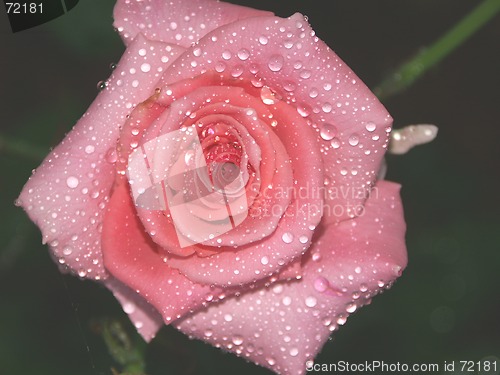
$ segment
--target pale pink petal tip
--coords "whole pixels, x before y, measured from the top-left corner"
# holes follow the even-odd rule
[[[188,47],[211,31],[226,24],[245,18],[261,16],[271,16],[273,13],[213,0],[190,0],[180,1],[150,0],[140,1],[118,0],[114,9],[114,25],[127,45],[133,40],[138,33],[142,33],[149,39],[176,44],[181,46]]]

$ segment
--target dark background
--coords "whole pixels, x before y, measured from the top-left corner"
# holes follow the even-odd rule
[[[397,363],[442,363],[448,361],[497,359],[497,375],[500,369],[500,222],[499,218],[500,114],[500,20],[498,16],[408,90],[384,102],[398,127],[416,123],[434,123],[440,128],[437,140],[400,157],[388,156],[389,171],[387,178],[401,183],[407,223],[409,266],[395,286],[350,318],[348,324],[335,334],[317,359],[318,363],[375,360]],[[60,274],[41,241],[40,233],[14,201],[31,172],[49,150],[61,140],[94,99],[97,82],[110,76],[109,64],[118,61],[124,48],[112,26],[112,1],[82,1],[68,14],[41,26],[12,34],[4,10],[0,10],[0,135],[11,139],[0,141],[0,347],[0,374],[94,375],[111,374],[110,368],[119,366],[108,353],[99,329],[102,318],[127,319],[112,295],[95,283]],[[478,3],[470,0],[376,0],[240,1],[232,2],[274,11],[279,16],[288,16],[297,11],[307,15],[318,36],[327,42],[370,87],[375,87],[396,66],[433,41],[470,11]],[[147,349],[148,374],[266,374],[270,372],[197,341],[193,341],[166,326]],[[29,144],[24,157],[8,151],[14,140]]]

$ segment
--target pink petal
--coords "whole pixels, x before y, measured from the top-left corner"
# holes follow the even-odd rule
[[[316,37],[313,30],[299,13],[287,19],[275,17],[255,17],[223,26],[204,36],[197,44],[190,48],[167,70],[162,78],[162,83],[166,85],[207,72],[216,72],[230,77],[238,75],[238,80],[251,81],[272,89],[286,102],[296,107],[298,113],[310,122],[318,131],[318,137],[324,148],[325,177],[335,189],[327,196],[332,210],[325,213],[335,222],[355,215],[359,205],[363,203],[370,188],[373,184],[387,144],[392,119],[379,101],[342,60],[324,43]]]
[[[117,0],[114,11],[114,25],[127,45],[133,40],[138,33],[144,34],[148,39],[171,43],[188,47],[209,32],[221,26],[235,21],[252,17],[273,15],[273,13],[222,2],[210,0],[191,0],[183,1],[151,0],[141,1]]]
[[[44,242],[48,242],[54,256],[82,277],[97,278],[105,278],[107,274],[102,264],[100,227],[102,223],[104,211],[115,176],[115,167],[112,153],[119,135],[119,127],[125,122],[125,118],[135,105],[143,101],[151,95],[157,83],[160,73],[181,52],[182,48],[150,41],[139,35],[126,51],[107,83],[107,88],[101,91],[91,106],[69,134],[48,156],[26,184],[19,198],[18,204],[24,208],[30,217],[41,229]],[[147,74],[142,72],[146,66],[150,70]]]
[[[185,333],[237,354],[281,374],[306,374],[306,362],[314,359],[333,330],[346,322],[347,316],[361,306],[368,303],[374,295],[386,289],[401,273],[407,261],[404,239],[405,227],[399,193],[399,185],[380,180],[367,202],[365,213],[355,219],[326,227],[314,243],[303,266],[303,275],[301,280],[277,283],[236,297],[230,297],[220,304],[211,306],[176,322],[176,326]]]
[[[157,246],[145,232],[141,223],[136,214],[136,210],[132,200],[130,191],[124,178],[120,178],[115,187],[109,202],[102,229],[102,248],[105,267],[115,278],[135,291],[159,312],[167,324],[171,321],[192,310],[199,307],[219,290],[213,288],[194,283],[166,264],[158,252]]]
[[[154,337],[163,324],[163,320],[162,317],[154,307],[147,303],[145,299],[135,292],[119,281],[112,277],[109,277],[104,283],[108,289],[112,291],[115,297],[120,303],[134,325],[145,341],[150,342]]]
[[[314,131],[303,124],[303,120],[297,113],[290,113],[290,107],[283,102],[276,106],[275,116],[279,124],[274,131],[285,148],[287,153],[292,160],[292,167],[294,171],[294,184],[283,188],[292,190],[296,195],[281,218],[275,231],[264,239],[241,246],[234,250],[230,248],[223,248],[219,253],[206,257],[193,256],[184,258],[170,258],[167,263],[176,268],[192,280],[200,283],[213,284],[227,287],[256,281],[274,274],[305,252],[310,245],[313,230],[320,220],[321,202],[319,191],[323,180],[322,176],[321,161]],[[244,102],[258,114],[264,112],[259,106],[266,107],[261,101],[257,103],[250,98],[232,95],[228,97],[232,105],[243,106]],[[296,187],[304,187],[315,193],[298,192]],[[224,90],[213,88],[214,96]],[[269,193],[274,200],[273,193]],[[278,185],[276,177],[274,182]],[[229,88],[224,88],[229,92]]]

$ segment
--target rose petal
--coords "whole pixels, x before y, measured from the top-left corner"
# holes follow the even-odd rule
[[[127,182],[124,178],[120,178],[115,187],[110,199],[104,220],[102,232],[102,248],[105,267],[114,277],[138,293],[150,304],[158,310],[167,324],[172,320],[191,310],[197,308],[206,301],[208,297],[218,292],[216,289],[194,283],[167,265],[157,251],[157,246],[145,232],[141,223],[136,214]]]
[[[176,44],[187,47],[198,40],[207,33],[225,24],[251,17],[274,15],[273,13],[222,2],[210,0],[171,1],[159,0],[134,1],[126,0],[118,0],[114,9],[114,26],[119,32],[125,44],[128,45],[138,33],[142,33],[149,39]]]
[[[157,332],[163,324],[163,318],[154,307],[147,302],[144,298],[134,291],[129,288],[124,284],[112,277],[109,277],[104,283],[108,289],[110,289],[115,297],[120,303],[134,325],[145,341],[149,342],[154,338]]]
[[[309,259],[304,263],[302,280],[285,283],[278,283],[235,297],[228,298],[222,303],[208,307],[176,322],[176,327],[187,334],[198,338],[247,358],[280,374],[306,374],[306,362],[313,360],[333,330],[344,323],[349,314],[370,301],[373,296],[387,287],[400,275],[407,261],[404,239],[405,227],[399,193],[399,185],[384,181],[379,181],[372,195],[367,202],[364,215],[326,229],[310,249]]]
[[[119,127],[125,122],[125,118],[135,105],[143,101],[150,96],[158,80],[160,72],[181,52],[182,48],[158,42],[152,42],[139,35],[126,51],[107,82],[107,87],[101,91],[91,106],[68,135],[48,156],[26,184],[17,203],[25,209],[30,217],[41,229],[44,242],[48,242],[55,257],[82,277],[97,278],[105,278],[107,274],[103,266],[100,248],[101,238],[100,228],[104,211],[115,176],[115,172],[113,150],[119,135]],[[143,72],[145,65],[150,70],[147,74]]]
[[[293,185],[283,187],[292,191],[294,197],[277,226],[275,231],[265,239],[241,246],[234,250],[230,248],[208,257],[200,257],[194,256],[183,258],[172,258],[168,260],[169,264],[178,269],[192,280],[201,283],[230,286],[252,282],[272,275],[302,254],[310,246],[312,233],[321,216],[321,197],[320,190],[323,179],[320,156],[314,130],[304,124],[303,119],[296,113],[290,113],[290,107],[284,103],[276,104],[275,112],[278,125],[274,130],[292,161],[294,180]],[[247,99],[246,102],[258,113],[264,112],[259,106],[266,107],[261,101],[257,102]],[[242,105],[241,101],[244,97],[231,96],[231,105]],[[297,187],[305,188],[298,191]],[[300,142],[296,141],[300,136]],[[275,200],[271,199],[271,205]]]
[[[352,71],[325,43],[318,39],[302,15],[296,14],[286,19],[275,17],[256,17],[223,26],[206,35],[194,46],[188,49],[163,75],[162,83],[166,85],[207,72],[216,72],[231,77],[236,75],[238,79],[255,82],[274,90],[282,100],[295,106],[299,114],[311,122],[311,126],[316,128],[324,150],[325,177],[336,187],[327,198],[332,211],[325,213],[334,221],[339,221],[356,215],[356,210],[364,201],[375,180],[387,143],[392,119],[383,106],[374,95]]]

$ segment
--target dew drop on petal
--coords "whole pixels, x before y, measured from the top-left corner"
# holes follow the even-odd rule
[[[259,43],[263,45],[266,45],[268,42],[268,38],[265,36],[260,36],[259,39]]]
[[[213,335],[213,331],[209,329],[208,329],[204,331],[204,336],[207,337],[211,337]]]
[[[72,254],[73,250],[71,247],[67,246],[63,248],[63,254],[67,256]]]
[[[123,307],[124,312],[128,314],[132,314],[135,310],[135,305],[132,303],[125,303]]]
[[[93,145],[89,145],[85,147],[85,151],[87,154],[91,154],[95,151],[95,147]]]
[[[113,147],[106,152],[106,153],[105,157],[106,161],[112,164],[116,162],[117,160],[117,153],[115,148]]]
[[[337,324],[340,325],[344,325],[346,323],[347,319],[348,318],[342,315],[340,315],[337,320]]]
[[[68,187],[70,188],[74,188],[78,187],[79,182],[78,178],[74,177],[75,176],[71,176],[67,178],[66,182]]]
[[[357,305],[353,303],[351,303],[346,306],[346,311],[349,313],[354,313],[356,311],[357,307]]]
[[[341,144],[340,140],[337,138],[333,138],[330,143],[333,149],[337,149],[340,148]]]
[[[240,345],[243,343],[243,339],[242,336],[236,335],[234,337],[233,335],[232,341],[234,345]]]
[[[268,62],[268,66],[271,71],[276,72],[280,71],[282,68],[284,63],[284,59],[283,56],[275,54],[270,57]]]
[[[335,126],[331,124],[327,123],[324,123],[320,125],[320,134],[321,138],[328,141],[333,139],[336,135],[337,134],[337,130]]]
[[[284,242],[288,244],[292,242],[294,238],[293,234],[289,232],[285,232],[282,236],[283,243]]]
[[[202,52],[200,48],[195,48],[193,51],[193,55],[197,57],[201,56]]]
[[[306,104],[302,104],[297,106],[297,112],[303,117],[307,117],[311,114],[311,110],[309,106]]]
[[[269,105],[275,104],[276,99],[274,94],[269,87],[265,86],[261,89],[261,99],[264,104]]]
[[[269,262],[269,258],[267,256],[263,256],[261,259],[261,263],[264,265],[267,265]]]
[[[311,308],[315,307],[317,303],[317,299],[315,297],[311,296],[307,297],[305,300],[306,307],[307,306]]]
[[[319,292],[324,292],[328,289],[329,285],[329,283],[327,279],[323,277],[318,277],[314,282],[314,288]]]
[[[351,146],[355,146],[358,145],[359,141],[359,138],[357,134],[353,133],[349,138],[349,140],[348,141]]]
[[[366,123],[365,127],[367,131],[372,132],[376,130],[376,124],[372,122],[367,122],[369,123]]]
[[[244,61],[248,59],[250,55],[250,52],[246,49],[242,49],[238,51],[237,55],[240,60]]]
[[[142,72],[146,73],[150,71],[151,67],[151,65],[147,63],[143,63],[140,68]]]

